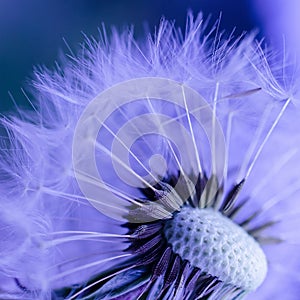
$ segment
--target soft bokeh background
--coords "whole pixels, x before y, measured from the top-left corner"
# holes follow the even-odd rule
[[[129,24],[134,24],[137,38],[147,26],[151,29],[158,23],[162,15],[168,18],[175,19],[178,26],[184,27],[187,9],[192,9],[195,14],[201,11],[207,16],[211,15],[213,21],[217,18],[222,10],[222,28],[231,31],[235,26],[237,33],[258,29],[261,36],[265,34],[278,36],[281,29],[288,30],[298,18],[294,12],[295,20],[290,18],[290,24],[285,24],[285,12],[280,9],[281,5],[288,11],[292,11],[298,0],[165,0],[81,0],[0,0],[0,112],[7,111],[13,109],[12,97],[19,105],[26,105],[26,99],[22,93],[21,88],[27,88],[32,74],[33,67],[37,65],[45,65],[51,68],[59,57],[60,53],[65,53],[69,51],[64,42],[64,38],[75,53],[83,39],[83,32],[89,35],[97,36],[97,29],[103,22],[108,27],[116,25],[119,29]]]

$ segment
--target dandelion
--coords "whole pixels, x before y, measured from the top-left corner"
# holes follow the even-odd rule
[[[155,33],[140,41],[134,39],[132,29],[120,33],[113,30],[110,39],[103,28],[99,41],[87,39],[79,56],[73,55],[54,71],[40,69],[35,72],[35,101],[28,99],[32,106],[32,111],[18,110],[18,116],[1,118],[4,131],[1,140],[1,218],[0,299],[179,299],[296,299],[299,292],[299,204],[300,183],[299,176],[299,150],[300,140],[296,74],[294,66],[263,49],[251,34],[235,38],[219,31],[219,20],[210,31],[200,15],[195,19],[189,13],[185,33],[176,28],[174,23],[163,20]]]

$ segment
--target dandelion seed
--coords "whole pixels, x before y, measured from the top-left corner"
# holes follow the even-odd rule
[[[99,42],[88,39],[79,58],[73,57],[65,67],[52,72],[45,70],[36,71],[35,87],[38,95],[33,112],[20,112],[18,117],[2,118],[2,125],[7,134],[1,138],[1,218],[0,299],[179,299],[297,299],[299,292],[299,256],[300,238],[297,228],[299,221],[298,203],[300,190],[299,171],[299,111],[293,106],[298,100],[295,92],[296,80],[288,65],[279,65],[251,35],[234,39],[232,33],[227,39],[218,33],[219,21],[206,36],[206,26],[200,14],[195,20],[189,13],[185,34],[175,28],[173,23],[163,20],[154,37],[149,36],[146,42],[135,41],[131,30],[120,34],[114,31],[110,40],[104,30]]]

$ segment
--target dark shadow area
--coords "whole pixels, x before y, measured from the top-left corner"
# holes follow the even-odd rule
[[[62,52],[67,54],[68,50],[63,39],[65,39],[75,53],[84,39],[83,33],[97,37],[97,30],[104,23],[108,29],[113,25],[120,29],[130,24],[134,24],[137,39],[147,27],[153,31],[154,26],[158,24],[162,16],[176,20],[176,25],[185,28],[186,12],[190,9],[196,14],[201,10],[205,17],[211,15],[211,20],[216,20],[222,11],[221,28],[231,32],[236,26],[236,36],[244,31],[250,31],[258,26],[249,4],[251,0],[190,0],[186,1],[180,0],[167,1],[163,0],[142,1],[138,0],[118,0],[112,1],[100,0],[43,0],[1,0],[0,6],[0,111],[5,111],[13,109],[13,102],[8,94],[8,90],[19,105],[26,105],[26,99],[22,93],[21,88],[27,88],[33,71],[33,67],[37,65],[45,65],[51,68]]]

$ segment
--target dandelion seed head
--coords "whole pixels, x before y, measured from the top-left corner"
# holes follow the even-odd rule
[[[18,111],[18,116],[3,118],[1,122],[6,132],[1,139],[0,148],[1,235],[0,282],[0,298],[10,299],[238,299],[248,295],[257,299],[267,299],[275,296],[290,300],[297,299],[299,283],[299,233],[294,229],[298,227],[299,171],[299,133],[296,129],[300,119],[296,104],[297,77],[290,73],[287,61],[279,63],[249,34],[236,38],[233,33],[226,36],[219,32],[219,20],[206,35],[207,25],[200,15],[196,18],[189,14],[185,33],[175,27],[174,23],[163,20],[153,35],[142,41],[135,41],[131,29],[120,33],[113,29],[110,38],[104,28],[99,39],[87,39],[80,54],[53,70],[37,69],[34,84],[36,101],[31,112]]]
[[[172,246],[173,251],[183,259],[188,260],[192,266],[216,277],[227,284],[231,284],[245,290],[256,290],[262,283],[265,278],[267,271],[267,263],[265,255],[257,242],[240,227],[216,211],[209,209],[196,209],[185,207],[169,221],[165,225],[164,232],[167,240]]]

